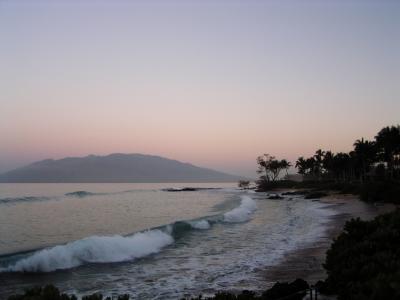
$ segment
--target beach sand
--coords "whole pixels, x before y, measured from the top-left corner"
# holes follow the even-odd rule
[[[276,282],[294,281],[297,278],[302,278],[312,285],[318,281],[325,279],[327,275],[322,265],[325,260],[325,255],[331,244],[334,238],[338,236],[342,230],[343,226],[347,220],[358,217],[364,220],[369,220],[380,214],[394,210],[395,206],[391,204],[386,204],[377,206],[359,201],[358,196],[352,195],[331,194],[319,200],[320,202],[330,204],[328,207],[337,211],[336,215],[332,216],[328,222],[328,228],[320,239],[303,249],[299,249],[288,254],[278,265],[271,267],[265,272],[265,276],[267,284],[266,288],[270,287]]]

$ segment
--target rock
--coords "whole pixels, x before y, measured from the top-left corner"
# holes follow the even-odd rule
[[[199,189],[190,187],[185,187],[183,188],[168,188],[163,190],[163,191],[172,192],[183,192],[192,191],[196,191]]]
[[[285,283],[276,282],[272,288],[266,291],[262,295],[262,299],[275,300],[279,299],[294,300],[301,300],[307,293],[309,286],[307,282],[301,279],[297,279],[291,283],[283,282]]]
[[[284,199],[285,198],[277,194],[272,194],[268,196],[267,199],[271,199],[276,200]]]
[[[322,192],[311,192],[307,194],[306,194],[304,198],[307,199],[317,199],[322,198],[328,196],[326,193]]]
[[[311,192],[307,190],[303,190],[301,191],[285,192],[280,195],[305,195]]]

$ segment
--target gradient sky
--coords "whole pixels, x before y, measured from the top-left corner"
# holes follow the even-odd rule
[[[256,156],[268,153],[294,161],[300,155],[309,156],[318,148],[336,151],[349,151],[354,140],[363,137],[371,139],[382,126],[400,123],[400,1],[123,1],[0,1],[0,171],[5,171],[40,159],[93,154],[103,155],[115,152],[155,154],[225,171],[249,176],[254,175]]]

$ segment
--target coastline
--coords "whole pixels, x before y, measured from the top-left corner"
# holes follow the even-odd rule
[[[322,265],[325,260],[326,251],[330,248],[334,238],[340,234],[346,221],[358,217],[363,220],[370,220],[380,214],[392,211],[397,207],[392,204],[384,204],[377,206],[360,201],[358,195],[347,195],[330,193],[328,196],[317,200],[309,200],[316,201],[330,205],[326,208],[333,209],[337,212],[335,215],[328,217],[327,228],[321,237],[304,248],[297,249],[287,254],[277,265],[269,267],[263,273],[266,283],[266,288],[270,288],[276,282],[290,282],[298,278],[305,279],[311,286],[320,280],[324,280],[327,276],[326,272]]]

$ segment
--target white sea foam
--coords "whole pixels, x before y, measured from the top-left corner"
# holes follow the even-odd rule
[[[254,190],[247,190],[246,192],[249,194],[255,194],[258,193]]]
[[[206,220],[199,220],[201,221],[196,221],[190,222],[190,225],[195,229],[205,230],[210,228],[210,223]]]
[[[248,221],[251,217],[251,216],[257,208],[257,204],[256,203],[253,199],[248,196],[243,195],[241,198],[241,204],[237,207],[230,211],[225,213],[224,216],[224,221],[227,222],[232,223],[236,223]]]
[[[49,272],[61,269],[67,269],[79,266],[86,263],[106,263],[127,261],[146,256],[150,254],[159,252],[164,247],[174,242],[173,238],[168,234],[160,230],[149,230],[151,231],[141,232],[128,237],[118,236],[120,235],[110,236],[94,236],[46,249],[40,250],[28,257],[17,261],[14,265],[0,269],[3,272]]]

